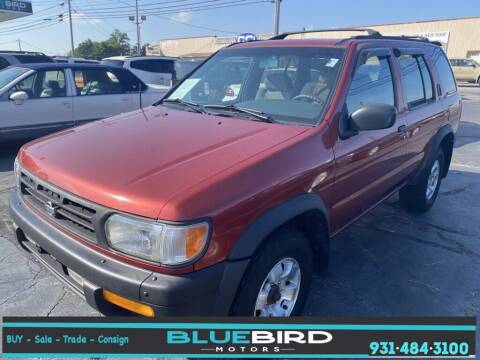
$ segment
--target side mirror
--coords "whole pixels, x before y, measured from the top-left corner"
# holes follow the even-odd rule
[[[396,120],[396,108],[393,106],[385,104],[369,103],[359,108],[351,115],[350,119],[353,127],[360,131],[377,130],[386,129],[392,127]]]
[[[10,95],[10,100],[14,101],[16,105],[22,105],[25,101],[29,99],[29,96],[26,92],[22,91],[18,91]]]

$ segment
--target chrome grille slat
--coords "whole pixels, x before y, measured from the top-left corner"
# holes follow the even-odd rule
[[[25,198],[40,211],[62,226],[66,227],[86,239],[93,242],[97,242],[95,223],[96,210],[86,204],[82,204],[79,200],[61,191],[47,185],[24,172],[21,172],[21,193],[23,198]],[[52,213],[48,212],[49,206],[54,208]]]

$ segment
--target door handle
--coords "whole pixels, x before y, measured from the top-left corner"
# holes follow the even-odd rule
[[[402,126],[398,127],[397,132],[399,133],[402,140],[407,138],[407,126],[405,125],[400,125]]]

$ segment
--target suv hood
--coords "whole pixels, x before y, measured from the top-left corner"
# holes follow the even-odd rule
[[[62,189],[87,200],[116,210],[156,219],[162,209],[175,195],[188,193],[189,189],[208,178],[218,176],[224,171],[260,153],[305,131],[305,127],[263,123],[241,119],[220,117],[158,107],[151,107],[145,110],[121,115],[61,132],[30,143],[22,148],[19,158],[23,167],[34,175]]]

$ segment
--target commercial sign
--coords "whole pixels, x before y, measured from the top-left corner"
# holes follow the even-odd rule
[[[28,1],[16,0],[0,0],[0,11],[7,11],[24,13],[31,14],[32,12],[32,3]]]

